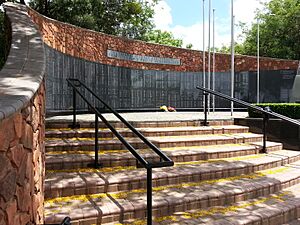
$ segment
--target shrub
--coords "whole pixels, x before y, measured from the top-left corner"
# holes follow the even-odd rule
[[[263,103],[261,104],[257,104],[255,105],[262,108],[269,107],[271,110],[272,111],[288,117],[295,119],[300,119],[300,104],[298,103]],[[256,117],[254,118],[262,117],[262,114],[252,109],[248,109],[249,118],[250,117]]]

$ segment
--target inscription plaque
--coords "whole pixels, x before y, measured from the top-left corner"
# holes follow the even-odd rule
[[[109,58],[113,58],[131,61],[138,62],[148,63],[157,64],[176,65],[181,65],[181,60],[179,59],[169,58],[155,57],[149,56],[145,56],[139,55],[116,51],[108,49],[107,51],[107,55]]]

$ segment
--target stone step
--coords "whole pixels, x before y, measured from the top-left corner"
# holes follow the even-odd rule
[[[196,182],[238,176],[245,174],[250,174],[260,170],[273,168],[300,160],[300,152],[281,150],[272,153],[237,157],[222,159],[206,160],[176,163],[174,167],[168,168],[163,168],[155,169],[153,175],[153,186],[158,187],[164,185],[176,185],[191,182]],[[144,168],[137,169],[133,166],[117,167],[98,169],[90,169],[66,170],[62,171],[58,170],[46,170],[45,193],[45,198],[51,198],[72,195],[92,194],[101,193],[123,191],[129,191],[146,187],[146,172]]]
[[[222,179],[178,184],[180,185],[158,187],[153,189],[153,216],[158,217],[171,215],[176,212],[183,212],[190,210],[206,209],[209,207],[224,206],[251,199],[261,197],[266,197],[300,182],[300,162],[299,161],[273,169],[257,172],[252,174],[244,175]],[[140,189],[127,192],[108,193],[104,193],[89,195],[84,195],[72,196],[49,199],[45,201],[45,223],[56,223],[62,220],[66,215],[72,218],[72,224],[94,224],[114,222],[130,219],[141,219],[145,218],[146,210],[146,194],[145,189]]]
[[[205,146],[176,147],[170,148],[162,148],[161,150],[169,156],[175,162],[183,162],[223,158],[236,157],[254,154],[258,154],[262,149],[262,142],[249,142],[251,143]],[[46,152],[46,169],[57,170],[83,168],[87,168],[89,164],[94,163],[94,151],[55,151],[55,152]],[[99,161],[103,167],[130,166],[136,166],[136,160],[128,150],[110,151],[99,150]],[[277,151],[282,149],[282,143],[267,142],[267,152]],[[143,149],[137,151],[147,159],[154,161],[159,159],[153,156],[149,151]]]
[[[239,133],[237,134],[227,134],[205,135],[174,136],[170,136],[148,137],[147,139],[157,146],[158,148],[173,147],[195,146],[196,145],[202,146],[213,145],[232,144],[252,142],[257,142],[262,141],[263,136],[259,134],[247,133]],[[45,143],[46,145],[46,151],[57,151],[80,150],[94,150],[94,139],[84,138],[48,138]],[[99,148],[103,150],[108,150],[110,149],[115,150],[126,149],[124,145],[116,138],[108,139],[102,138],[99,142]],[[137,138],[125,138],[134,148],[141,149],[146,148],[145,144],[141,142],[141,140]]]
[[[145,121],[147,122],[141,121],[129,121],[129,123],[133,125],[135,128],[160,127],[166,127],[197,126],[201,126],[202,121],[198,120],[184,120],[180,121]],[[52,128],[68,128],[71,124],[72,126],[72,121],[70,120],[68,121],[64,118],[60,120],[50,119],[46,119],[46,127],[47,129]],[[218,120],[213,120],[209,121],[209,125],[212,126],[217,126],[234,125],[234,121],[231,119],[220,119]],[[80,120],[78,120],[78,124],[79,123],[81,128],[93,128],[96,126],[95,125],[94,121]],[[116,128],[125,128],[126,126],[122,123],[119,121],[110,121],[111,124]],[[106,127],[105,123],[99,122],[99,128],[106,128]]]
[[[299,225],[300,223],[300,185],[298,184],[291,187],[287,188],[280,192],[263,197],[253,199],[246,201],[242,201],[238,203],[224,206],[210,207],[206,209],[190,210],[174,213],[168,216],[159,216],[153,219],[153,225],[189,225],[187,224],[196,225],[254,225]],[[121,222],[117,223],[105,223],[105,225],[131,225],[146,224],[146,220],[131,220],[125,221],[120,219]]]
[[[294,220],[290,222],[284,222],[284,225],[300,225],[300,213],[299,215],[297,214],[298,219]]]
[[[200,126],[178,127],[170,127],[138,128],[137,130],[145,136],[170,136],[191,135],[217,134],[242,133],[247,133],[249,130],[249,128],[244,126],[230,125],[225,126]],[[78,129],[74,130],[75,129],[70,129],[64,128],[66,129],[46,129],[46,138],[54,138],[58,137],[63,138],[71,138],[75,137],[82,138],[91,138],[95,137],[95,130],[87,128]],[[99,129],[99,137],[104,138],[111,138],[115,135],[108,129]],[[119,128],[118,130],[123,137],[135,137],[135,134],[127,128]]]

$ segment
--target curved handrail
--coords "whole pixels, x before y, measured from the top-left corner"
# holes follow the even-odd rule
[[[105,102],[100,98],[88,87],[83,83],[77,79],[67,79],[67,81],[88,105],[100,118],[116,136],[127,148],[145,168],[155,168],[169,166],[173,166],[174,162],[166,155],[160,150],[152,143],[142,134],[137,130],[127,121],[115,110],[112,108]],[[132,145],[126,141],[122,135],[107,121],[98,108],[97,108],[89,101],[83,95],[77,87],[83,87],[106,107],[112,113],[135,134],[150,148],[164,161],[159,162],[155,163],[151,163],[146,160],[141,156],[140,156]]]
[[[246,107],[249,108],[253,109],[267,115],[281,119],[287,122],[291,123],[295,125],[300,126],[300,122],[296,120],[280,114],[262,108],[254,105],[250,103],[240,100],[236,98],[233,98],[229,96],[219,92],[215,91],[202,87],[197,86],[196,88],[204,92],[206,92],[217,96],[230,101]]]

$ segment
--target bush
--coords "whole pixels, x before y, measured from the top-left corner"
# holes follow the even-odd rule
[[[295,119],[300,119],[300,104],[298,103],[263,103],[261,104],[257,104],[255,105],[262,108],[269,107],[271,110],[272,111],[288,117]],[[249,118],[250,117],[258,118],[263,116],[262,115],[262,114],[252,109],[248,109]]]

